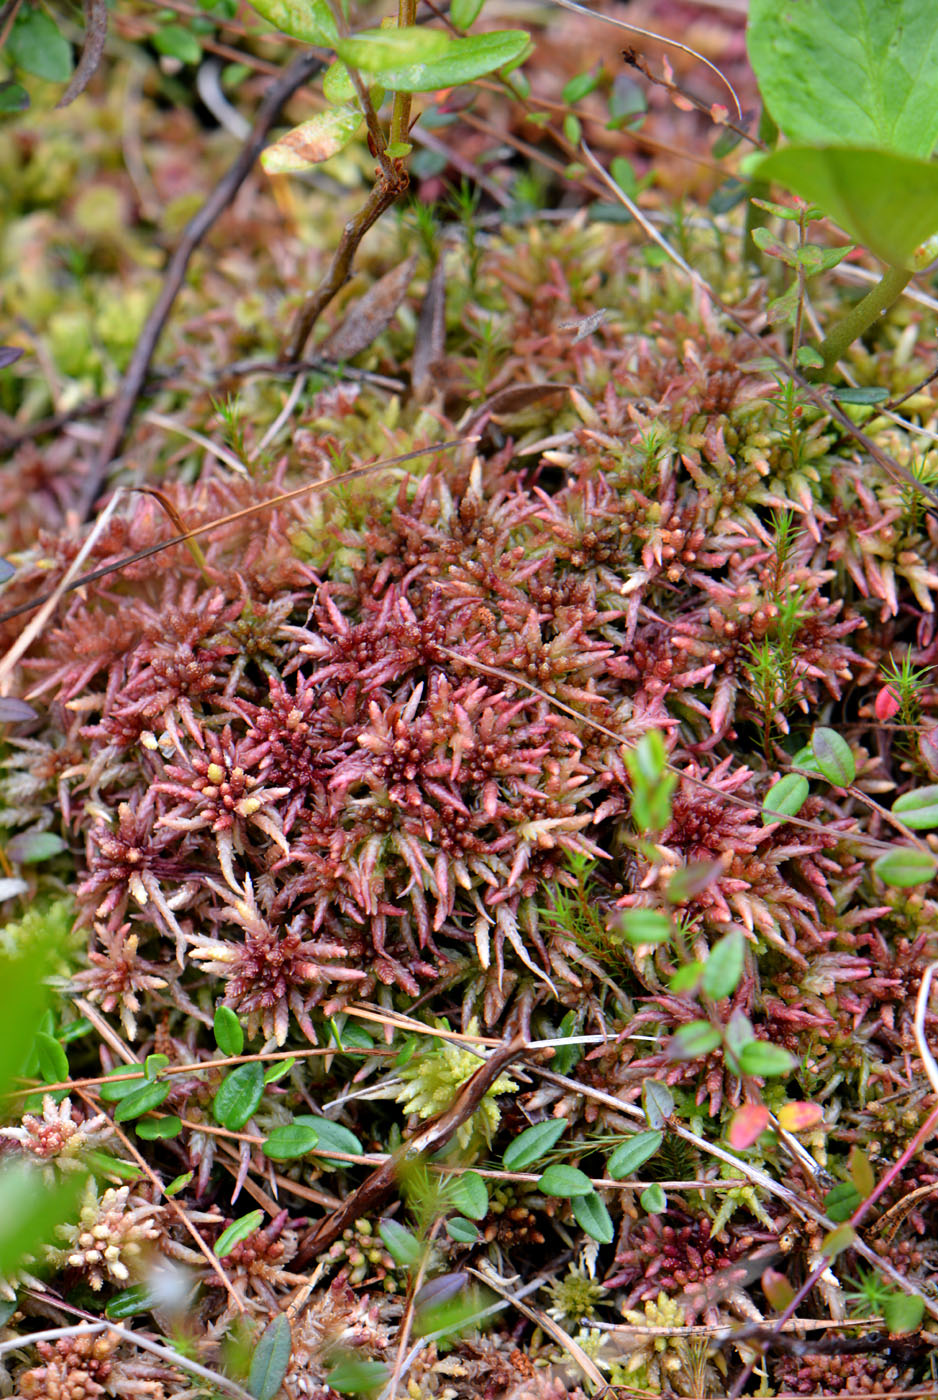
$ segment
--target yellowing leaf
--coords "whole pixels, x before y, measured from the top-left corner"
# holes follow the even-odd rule
[[[362,121],[362,115],[355,107],[349,106],[328,109],[287,132],[261,154],[261,164],[268,174],[298,173],[329,159],[355,138]]]
[[[795,1101],[785,1104],[779,1109],[776,1116],[780,1127],[786,1131],[793,1132],[804,1131],[817,1125],[823,1118],[823,1110],[820,1105],[801,1101]]]

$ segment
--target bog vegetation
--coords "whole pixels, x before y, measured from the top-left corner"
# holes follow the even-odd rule
[[[571,0],[510,16],[497,0],[401,1],[398,14],[326,0],[61,6],[11,0],[0,7],[0,443],[0,1011],[0,1393],[25,1397],[558,1400],[563,1396],[935,1395],[937,1083],[930,990],[938,952],[938,466],[933,263],[938,256],[938,12],[920,0],[751,0],[747,24],[736,9],[674,2],[600,19]]]

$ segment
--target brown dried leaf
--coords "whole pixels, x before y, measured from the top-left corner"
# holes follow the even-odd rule
[[[85,89],[99,66],[104,50],[107,35],[108,13],[106,0],[84,0],[85,36],[81,54],[70,81],[56,108],[63,108],[71,104]]]
[[[491,419],[501,415],[517,413],[553,395],[570,392],[575,386],[552,382],[510,386],[497,392],[482,404],[475,408],[461,429],[466,435],[474,434]]]
[[[412,389],[417,400],[422,403],[429,395],[439,371],[445,344],[445,291],[444,262],[441,256],[436,264],[421,308],[417,327],[411,374]]]
[[[414,255],[381,278],[354,306],[342,323],[319,348],[318,353],[325,357],[338,360],[349,360],[371,344],[389,324],[405,296],[416,267],[417,257]]]

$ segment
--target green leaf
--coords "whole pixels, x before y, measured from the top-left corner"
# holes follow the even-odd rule
[[[627,942],[634,946],[662,944],[673,936],[673,925],[671,919],[662,912],[645,908],[633,908],[625,911],[621,916],[620,923]]]
[[[762,160],[751,173],[754,179],[775,180],[807,199],[816,200],[849,236],[892,266],[909,267],[916,249],[938,229],[938,164],[867,148],[788,146]]]
[[[849,1219],[862,1202],[862,1198],[852,1182],[839,1182],[827,1193],[824,1199],[824,1210],[831,1220],[841,1222]]]
[[[861,1198],[865,1199],[872,1194],[876,1184],[875,1174],[868,1156],[855,1143],[851,1148],[848,1160],[848,1169],[851,1180]]]
[[[147,1284],[139,1284],[127,1288],[110,1299],[105,1308],[105,1314],[109,1319],[117,1320],[151,1311],[152,1307],[160,1302],[160,1294]]]
[[[819,727],[814,730],[811,741],[813,754],[822,774],[827,781],[839,787],[846,787],[854,782],[856,775],[856,767],[852,752],[848,744],[836,731],[829,728]]]
[[[19,84],[11,80],[0,82],[0,116],[9,115],[29,109],[30,104],[29,92]]]
[[[449,12],[450,21],[458,30],[468,30],[479,16],[485,0],[453,0]]]
[[[554,1057],[551,1063],[552,1071],[562,1075],[567,1075],[583,1057],[583,1047],[572,1044],[555,1047]],[[564,1016],[560,1023],[558,1030],[558,1037],[571,1037],[577,1032],[577,1012],[571,1009]]]
[[[445,1229],[450,1238],[459,1243],[470,1244],[476,1243],[481,1236],[477,1226],[471,1221],[460,1216],[456,1216],[445,1222]]]
[[[835,387],[831,392],[831,397],[840,403],[872,406],[885,401],[890,397],[889,392],[886,388],[876,387],[857,388],[849,387]]]
[[[264,1069],[263,1078],[265,1086],[277,1082],[291,1072],[296,1063],[296,1058],[291,1056],[281,1061],[269,1065]]]
[[[171,1183],[164,1188],[164,1194],[167,1196],[174,1196],[178,1194],[186,1188],[193,1178],[194,1172],[190,1171],[180,1175],[173,1179]]]
[[[329,1387],[341,1394],[366,1394],[376,1391],[388,1381],[389,1367],[383,1362],[362,1360],[350,1355],[339,1362],[326,1374],[325,1379]]]
[[[35,1041],[38,1057],[40,1072],[45,1083],[49,1084],[67,1081],[69,1077],[69,1068],[67,1055],[59,1040],[50,1034],[41,1031],[36,1034]]]
[[[222,1232],[215,1244],[214,1251],[216,1257],[221,1258],[229,1253],[242,1241],[262,1226],[265,1213],[261,1210],[255,1210],[236,1220]]]
[[[521,1172],[541,1159],[557,1142],[567,1127],[567,1119],[551,1119],[525,1129],[510,1143],[503,1156],[503,1168],[511,1172]]]
[[[812,144],[858,144],[929,157],[938,138],[938,7],[920,0],[891,0],[886,4],[868,0],[802,0],[784,5],[777,0],[751,0],[747,36],[750,60],[757,77],[760,93],[775,123],[790,141]]]
[[[145,1064],[145,1077],[148,1082],[152,1082],[159,1078],[159,1073],[169,1065],[169,1057],[164,1054],[151,1054],[146,1057]]]
[[[589,1177],[579,1169],[559,1162],[547,1167],[535,1185],[544,1195],[567,1198],[587,1195],[594,1190]]]
[[[668,1054],[672,1059],[681,1060],[695,1059],[708,1055],[721,1044],[722,1037],[719,1030],[708,1021],[696,1020],[680,1027],[672,1037],[668,1045]]]
[[[640,1201],[644,1209],[650,1214],[660,1214],[667,1208],[667,1196],[659,1183],[653,1182],[640,1194]]]
[[[335,108],[354,102],[357,96],[356,90],[345,64],[336,59],[329,67],[323,76],[323,93],[328,103]]]
[[[343,1125],[316,1115],[296,1115],[293,1122],[315,1129],[318,1137],[317,1159],[332,1169],[347,1169],[351,1164],[340,1160],[319,1156],[324,1149],[362,1156],[364,1150],[360,1141],[354,1133]]]
[[[379,1232],[384,1243],[395,1262],[406,1268],[413,1268],[419,1260],[422,1252],[422,1245],[415,1235],[393,1219],[385,1218],[379,1224]]]
[[[904,794],[893,803],[892,813],[901,818],[905,825],[913,829],[927,829],[938,825],[938,785],[930,785]]]
[[[99,1097],[106,1102],[119,1102],[139,1090],[145,1083],[145,1075],[144,1066],[137,1064],[126,1065],[122,1064],[111,1069],[107,1074],[116,1078],[114,1083],[105,1082],[98,1086]],[[126,1077],[133,1075],[136,1070],[139,1075],[134,1078]]]
[[[734,929],[724,935],[712,949],[705,963],[702,981],[703,991],[715,1001],[731,995],[736,990],[743,972],[746,940],[740,931]]]
[[[651,1129],[658,1130],[664,1127],[666,1120],[674,1112],[674,1099],[667,1085],[655,1080],[646,1080],[642,1089],[642,1105],[646,1120]]]
[[[134,1092],[121,1100],[114,1114],[114,1121],[120,1123],[128,1121],[138,1117],[163,1103],[169,1094],[172,1087],[170,1083],[164,1081],[145,1084]]]
[[[606,1165],[606,1173],[615,1180],[629,1178],[648,1160],[658,1151],[665,1135],[659,1130],[636,1133],[612,1152]]]
[[[886,1297],[882,1302],[883,1315],[889,1332],[894,1335],[916,1331],[921,1324],[924,1316],[924,1301],[920,1296],[898,1293],[894,1293]]]
[[[9,859],[19,864],[35,864],[51,858],[65,849],[65,843],[62,838],[51,832],[27,832],[11,839],[6,845],[6,853]]]
[[[216,1046],[223,1055],[236,1057],[241,1055],[244,1047],[244,1032],[238,1017],[230,1007],[220,1004],[215,1011],[213,1027]]]
[[[109,1153],[96,1150],[89,1150],[84,1152],[83,1157],[84,1163],[98,1176],[123,1180],[136,1180],[144,1175],[142,1169],[135,1163],[123,1159],[115,1158]]]
[[[698,987],[702,977],[704,964],[700,960],[695,960],[678,968],[669,980],[668,985],[669,990],[677,995],[690,991],[695,991]]]
[[[927,853],[912,847],[898,846],[879,857],[872,865],[873,872],[888,885],[901,888],[906,888],[931,881],[938,872],[938,861]]]
[[[822,1253],[833,1259],[846,1250],[852,1247],[856,1240],[856,1233],[850,1226],[844,1225],[826,1235],[822,1241],[821,1248]]]
[[[338,42],[335,47],[340,57],[352,66],[379,77],[383,86],[390,90],[412,92],[430,91],[462,85],[500,68],[521,56],[530,41],[527,33],[519,30],[496,31],[464,38],[450,39],[439,31],[411,27],[394,30],[371,30]],[[445,42],[434,51],[425,42],[431,35]]]
[[[72,49],[52,19],[42,10],[25,5],[17,15],[4,47],[4,56],[24,71],[47,81],[56,82],[67,82],[72,73]]]
[[[263,151],[260,158],[264,170],[270,175],[301,172],[329,159],[353,140],[361,127],[363,120],[362,112],[351,104],[340,107],[326,109],[305,122],[285,133]]]
[[[489,1195],[485,1180],[478,1172],[470,1171],[453,1179],[449,1186],[449,1196],[455,1207],[472,1220],[483,1220],[487,1214],[489,1207]]]
[[[587,1235],[602,1244],[611,1243],[614,1238],[615,1231],[612,1219],[602,1198],[597,1191],[591,1191],[588,1195],[573,1197],[571,1208],[574,1218]]]
[[[691,862],[675,871],[668,882],[665,893],[669,902],[677,904],[693,899],[725,874],[725,868],[720,861],[711,861],[701,860]]]
[[[10,1279],[25,1256],[35,1254],[41,1245],[52,1242],[55,1227],[77,1213],[82,1190],[87,1178],[83,1172],[76,1172],[50,1185],[45,1182],[38,1169],[28,1163],[12,1162],[8,1162],[0,1171],[0,1276]]]
[[[274,1400],[278,1393],[289,1364],[292,1346],[290,1323],[286,1313],[278,1313],[264,1331],[255,1349],[247,1382],[247,1390],[257,1400]]]
[[[792,816],[797,815],[809,794],[809,785],[807,780],[802,774],[790,773],[784,776],[769,789],[763,801],[762,820],[764,825],[770,824],[781,816]]]
[[[335,20],[326,0],[250,0],[253,8],[272,25],[284,33],[311,45],[334,48],[338,35]]]
[[[294,1122],[275,1127],[261,1145],[266,1156],[275,1160],[288,1160],[304,1156],[318,1144],[318,1134],[315,1129],[308,1125]]]
[[[219,1125],[231,1131],[240,1131],[258,1107],[264,1093],[263,1070],[259,1063],[254,1062],[239,1066],[229,1073],[222,1082],[214,1098],[212,1109],[215,1118]]]
[[[754,1040],[744,1046],[739,1053],[739,1063],[744,1074],[768,1077],[782,1075],[788,1073],[794,1068],[795,1062],[790,1053],[782,1048],[762,1041]]]
[[[197,38],[189,29],[174,23],[169,23],[164,25],[154,33],[152,41],[157,51],[165,56],[173,58],[184,64],[196,65],[201,62],[202,50]]]
[[[168,1115],[160,1118],[145,1119],[134,1126],[136,1135],[142,1139],[149,1141],[170,1139],[180,1134],[182,1130],[182,1121],[177,1115]]]
[[[565,104],[571,105],[581,100],[594,90],[599,83],[600,75],[596,72],[579,73],[566,83],[561,92],[562,100]]]

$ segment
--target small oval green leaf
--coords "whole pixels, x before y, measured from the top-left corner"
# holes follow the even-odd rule
[[[862,1202],[862,1198],[852,1182],[847,1181],[837,1183],[826,1195],[824,1199],[824,1210],[831,1220],[841,1222],[849,1219]]]
[[[262,1225],[264,1214],[262,1210],[255,1210],[235,1221],[222,1232],[215,1244],[214,1251],[216,1257],[222,1258]]]
[[[352,1355],[348,1355],[331,1368],[324,1378],[331,1389],[341,1394],[371,1394],[377,1391],[387,1382],[389,1375],[389,1368],[384,1362],[362,1360]]]
[[[170,1139],[179,1135],[182,1130],[182,1121],[177,1115],[167,1115],[159,1118],[144,1119],[135,1125],[135,1134],[142,1139],[149,1141]]]
[[[476,20],[483,7],[484,0],[452,0],[449,12],[450,21],[459,30],[468,30]]]
[[[754,1040],[744,1046],[739,1053],[739,1063],[744,1074],[768,1077],[789,1073],[794,1067],[795,1061],[792,1055],[782,1048],[762,1041]]]
[[[279,1313],[266,1328],[257,1344],[252,1359],[247,1384],[248,1392],[257,1400],[274,1400],[279,1391],[290,1361],[292,1342],[290,1323],[286,1313]]]
[[[167,1082],[154,1082],[145,1084],[134,1092],[121,1100],[114,1114],[114,1121],[120,1123],[128,1121],[138,1117],[163,1103],[169,1094],[172,1086]]]
[[[589,1177],[579,1169],[562,1163],[549,1165],[537,1181],[537,1187],[544,1195],[567,1198],[587,1195],[594,1190]]]
[[[382,1219],[379,1225],[379,1233],[394,1261],[403,1267],[412,1268],[417,1264],[422,1252],[422,1245],[415,1235],[393,1219]]]
[[[201,45],[190,30],[178,24],[169,23],[164,25],[153,34],[152,41],[157,51],[165,56],[173,58],[184,64],[196,65],[201,61],[202,53]]]
[[[924,1301],[920,1296],[897,1293],[893,1293],[883,1300],[883,1316],[890,1334],[897,1335],[916,1331],[922,1323],[924,1312]]]
[[[718,1029],[708,1021],[696,1020],[681,1027],[672,1037],[668,1047],[669,1057],[678,1060],[690,1060],[708,1055],[721,1044],[722,1037]]]
[[[657,1152],[662,1144],[664,1135],[659,1129],[635,1134],[613,1151],[607,1162],[606,1169],[607,1174],[614,1179],[619,1180],[629,1177]]]
[[[69,1067],[66,1052],[57,1038],[40,1030],[36,1033],[35,1042],[40,1072],[45,1083],[49,1084],[67,1081],[69,1077]]]
[[[893,804],[892,810],[894,815],[900,817],[904,824],[912,829],[927,829],[938,825],[938,785],[931,785],[902,794]]]
[[[762,819],[763,825],[768,825],[782,817],[797,815],[809,794],[809,785],[807,780],[802,774],[790,773],[784,776],[769,789],[763,801]]]
[[[5,45],[5,56],[22,70],[46,81],[67,82],[72,72],[72,47],[61,33],[53,20],[41,9],[31,5],[24,6],[16,16]]]
[[[856,775],[855,761],[851,749],[842,736],[832,729],[820,726],[813,731],[811,742],[812,751],[819,769],[826,780],[835,786],[846,787],[854,782]]]
[[[150,1082],[157,1080],[161,1071],[169,1066],[169,1057],[164,1054],[151,1054],[146,1057],[145,1064],[145,1076],[147,1081]]]
[[[885,853],[875,861],[872,868],[874,873],[888,885],[900,888],[906,888],[931,881],[938,870],[938,861],[926,852],[910,847],[899,846]]]
[[[296,1063],[296,1058],[292,1056],[269,1065],[265,1068],[263,1077],[265,1086],[275,1083],[286,1076],[292,1070]]]
[[[522,1131],[507,1148],[503,1157],[503,1166],[506,1171],[515,1172],[523,1171],[543,1157],[557,1142],[562,1135],[567,1125],[567,1119],[553,1119],[532,1126]]]
[[[272,1130],[261,1146],[266,1157],[276,1160],[289,1160],[307,1155],[318,1143],[318,1135],[316,1130],[309,1126],[295,1122],[279,1126]]]
[[[105,1314],[109,1319],[118,1320],[147,1312],[160,1301],[159,1296],[148,1284],[139,1284],[124,1290],[113,1297],[105,1306]]]
[[[644,908],[627,909],[621,916],[620,922],[623,933],[627,942],[634,946],[646,944],[656,945],[668,941],[673,935],[673,925],[671,919],[660,911]]]
[[[446,1222],[445,1229],[450,1238],[459,1243],[470,1244],[476,1243],[481,1236],[477,1226],[471,1221],[460,1216],[456,1216]]]
[[[489,1195],[485,1180],[478,1172],[471,1171],[453,1179],[449,1187],[450,1198],[456,1208],[472,1220],[483,1220],[487,1214],[489,1207]]]
[[[240,1131],[258,1107],[264,1092],[263,1069],[258,1062],[238,1066],[224,1078],[214,1098],[212,1110],[217,1123],[230,1131]]]
[[[350,104],[340,107],[331,107],[288,131],[263,151],[260,158],[262,167],[270,175],[302,172],[331,158],[354,139],[363,121],[362,112]]]
[[[573,1198],[571,1208],[574,1218],[587,1235],[602,1244],[612,1243],[615,1233],[613,1222],[608,1210],[601,1196],[595,1190],[587,1194]]]
[[[650,1214],[660,1214],[667,1208],[667,1196],[660,1184],[654,1181],[641,1193],[640,1201],[644,1209]]]
[[[667,1085],[657,1080],[647,1080],[643,1086],[642,1093],[642,1105],[649,1128],[656,1130],[663,1128],[667,1119],[674,1112],[674,1099]]]
[[[705,963],[702,979],[703,991],[714,1000],[718,1001],[730,995],[736,990],[743,972],[745,953],[745,938],[739,930],[733,929],[721,938],[712,949]]]
[[[244,1031],[236,1014],[229,1006],[219,1005],[216,1009],[213,1026],[216,1046],[223,1055],[236,1057],[242,1054],[244,1046]]]
[[[293,1122],[315,1129],[318,1137],[317,1160],[334,1169],[347,1169],[351,1165],[345,1161],[319,1156],[324,1150],[362,1156],[364,1150],[360,1141],[354,1133],[343,1125],[316,1115],[296,1115]]]

